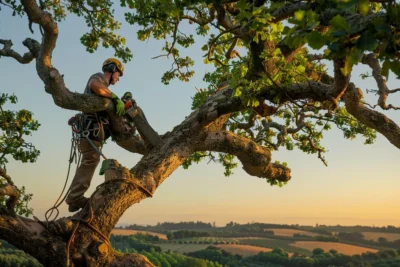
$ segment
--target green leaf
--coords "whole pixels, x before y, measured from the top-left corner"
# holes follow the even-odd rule
[[[127,1],[129,8],[133,8],[134,6],[134,1],[132,0],[127,0]]]
[[[338,15],[335,16],[335,17],[331,19],[329,23],[335,28],[340,30],[344,30],[348,32],[350,29],[350,27],[347,22],[342,16]]]
[[[307,39],[308,43],[309,44],[311,48],[315,49],[319,49],[323,47],[326,43],[327,42],[327,38],[317,31],[314,31],[307,35]]]
[[[346,76],[351,72],[353,65],[357,64],[361,59],[362,55],[362,51],[358,49],[354,49],[354,47],[350,52],[350,54],[346,56],[345,62],[345,66],[342,68],[341,69],[342,73]]]
[[[369,8],[369,0],[359,0],[360,4],[359,2],[359,8],[360,14],[364,16],[368,14]]]
[[[301,65],[300,65],[296,67],[296,71],[300,73],[304,73],[305,71],[305,66]]]
[[[345,30],[336,30],[338,31],[333,31],[331,34],[332,37],[339,37],[339,38],[347,35],[347,31]]]
[[[338,51],[340,47],[338,43],[331,43],[328,45],[328,47],[332,53],[333,51],[334,53]]]
[[[240,0],[236,5],[237,8],[241,10],[244,10],[249,7],[249,6],[245,0]]]
[[[381,73],[386,79],[387,81],[389,77],[390,61],[386,59],[383,64],[382,66]]]
[[[302,21],[304,18],[306,14],[306,11],[304,10],[300,10],[295,12],[295,17],[298,21]]]
[[[265,18],[257,17],[254,19],[258,22],[263,23],[261,24],[265,24],[269,21]]]
[[[262,14],[260,13],[264,10],[261,8],[257,8],[253,10],[252,15],[254,16],[258,16],[256,15]]]
[[[356,45],[358,48],[364,51],[366,50],[371,51],[372,51],[377,48],[378,44],[378,40],[376,39],[374,35],[373,35],[368,31],[366,32],[364,32],[358,40],[357,39]]]
[[[338,0],[336,1],[339,8],[345,9],[349,9],[357,5],[359,0]]]
[[[393,72],[398,76],[396,77],[400,77],[400,62],[398,60],[394,60],[396,61],[391,62],[390,67]]]

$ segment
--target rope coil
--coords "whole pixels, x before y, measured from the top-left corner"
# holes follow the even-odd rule
[[[71,118],[68,122],[72,129],[71,149],[70,152],[68,169],[66,179],[61,193],[54,204],[45,214],[46,224],[47,229],[50,221],[55,221],[59,215],[59,207],[65,200],[70,192],[71,186],[68,189],[64,195],[64,193],[68,183],[71,166],[73,161],[79,168],[81,161],[81,154],[79,150],[79,143],[81,138],[85,138],[100,156],[107,160],[105,156],[89,138],[90,132],[93,132],[93,136],[98,136],[100,132],[100,128],[88,129],[92,121],[90,120],[85,130],[84,122],[90,115],[77,114],[75,117]],[[78,218],[71,218],[71,221],[77,221],[66,246],[67,260],[67,266],[70,266],[70,246],[74,241],[76,232],[81,223],[82,223],[103,239],[106,244],[111,248],[111,243],[108,237],[107,237],[91,224],[94,218],[94,213],[92,205],[92,198],[101,187],[112,182],[116,182],[120,181],[128,183],[140,190],[148,196],[153,198],[153,194],[149,190],[139,183],[133,180],[124,178],[118,178],[106,181],[96,187],[96,189],[92,194],[87,203],[83,208]],[[99,120],[96,115],[97,123],[101,123],[108,124],[108,121]],[[85,219],[83,218],[86,213],[86,209],[88,209],[87,213],[89,216]],[[53,219],[50,219],[55,211],[56,213]]]

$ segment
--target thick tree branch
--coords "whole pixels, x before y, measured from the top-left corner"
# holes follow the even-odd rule
[[[5,169],[1,168],[0,169],[0,176],[6,179],[7,183],[11,185],[15,185],[14,184],[11,178],[7,173]]]
[[[4,207],[0,206],[0,238],[6,240],[11,244],[23,250],[27,253],[32,255],[45,266],[65,266],[66,262],[65,251],[65,240],[60,236],[55,235],[44,228],[39,222],[29,219],[17,216],[14,216],[7,210]]]
[[[7,208],[11,214],[15,215],[15,213],[14,208],[18,201],[20,197],[20,193],[16,186],[15,185],[7,184],[3,184],[5,185],[0,185],[0,197],[8,196],[9,197],[6,203]]]
[[[362,104],[361,99],[362,101],[363,95],[361,88],[356,88],[354,84],[350,83],[347,89],[346,93],[343,97],[347,111],[362,123],[371,128],[379,132],[383,135],[394,145],[398,148],[400,148],[400,127],[393,121],[381,113],[370,109]]]
[[[362,62],[362,63],[367,64],[369,65],[372,70],[372,74],[374,78],[376,81],[379,91],[379,95],[378,104],[381,108],[385,110],[394,109],[400,109],[400,107],[396,107],[390,104],[388,106],[386,103],[389,94],[396,92],[400,90],[390,90],[387,86],[386,81],[382,75],[381,72],[381,67],[378,60],[375,58],[373,53],[371,53],[363,57]]]
[[[249,139],[227,131],[209,132],[203,143],[200,144],[195,148],[199,151],[211,151],[227,153],[237,156],[243,165],[243,168],[248,174],[262,178],[272,179],[284,182],[290,180],[291,177],[289,168],[279,164],[275,164],[271,163],[271,152],[265,147],[260,145]]]
[[[308,3],[300,1],[299,2],[293,3],[288,3],[272,12],[272,14],[270,14],[274,17],[272,20],[273,23],[276,23],[286,19],[292,16],[296,11],[304,9],[307,7]]]
[[[338,104],[337,103],[342,96],[343,96],[348,85],[350,80],[350,75],[345,75],[343,74],[341,69],[344,68],[345,63],[343,59],[337,59],[333,61],[334,65],[334,83],[330,86],[329,95],[336,108]]]

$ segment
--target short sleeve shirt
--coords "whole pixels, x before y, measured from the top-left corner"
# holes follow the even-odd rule
[[[108,87],[108,83],[105,79],[103,74],[99,72],[94,74],[89,78],[89,79],[85,88],[84,94],[93,94],[89,86],[90,81],[94,79],[95,80],[103,84],[104,84],[105,87]]]
[[[108,87],[108,83],[104,77],[103,73],[99,72],[94,74],[93,74],[89,79],[86,85],[84,92],[84,94],[93,94],[89,86],[90,81],[94,79],[95,80],[100,82],[106,87]],[[97,112],[98,115],[102,117],[107,117],[106,113],[101,111],[102,112]]]

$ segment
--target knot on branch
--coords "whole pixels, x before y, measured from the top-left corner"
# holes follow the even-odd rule
[[[356,88],[354,84],[352,83],[350,83],[345,94],[343,98],[346,103],[352,105],[358,105],[360,101],[363,97],[363,93],[361,89],[360,88]]]
[[[26,47],[27,47],[34,57],[37,58],[39,56],[40,48],[40,43],[37,41],[31,38],[27,38],[21,43]]]

